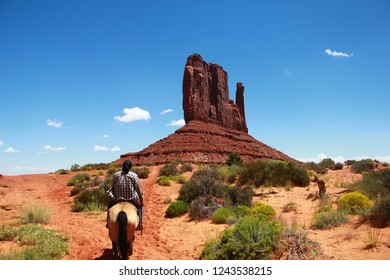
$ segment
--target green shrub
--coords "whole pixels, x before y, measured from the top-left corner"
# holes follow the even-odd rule
[[[183,185],[182,186],[179,192],[179,199],[189,203],[197,197],[199,196],[214,195],[218,192],[221,186],[222,185],[218,184],[221,179],[220,175],[214,168],[207,167],[207,168],[196,171],[188,182]]]
[[[260,215],[260,216],[263,215],[267,217],[268,218],[273,216],[276,215],[276,211],[275,210],[272,206],[261,203],[255,203],[253,207],[250,212],[250,214],[255,216]]]
[[[72,211],[76,212],[91,211],[105,211],[107,210],[107,206],[109,199],[104,188],[96,188],[98,189],[85,190],[81,191],[78,195],[74,197],[74,204],[72,207]]]
[[[46,208],[40,205],[36,204],[32,204],[32,205],[27,206],[23,211],[21,215],[22,222],[26,224],[48,224],[51,218],[51,214],[50,211]]]
[[[235,214],[238,218],[241,218],[250,214],[251,208],[247,206],[241,205],[239,205],[233,209]]]
[[[182,184],[186,183],[188,181],[186,177],[182,175],[177,175],[175,176],[171,176],[170,179],[179,183]]]
[[[68,182],[67,185],[69,186],[73,186],[77,185],[81,186],[87,183],[88,184],[91,180],[91,176],[89,174],[85,173],[75,174]]]
[[[375,168],[375,164],[372,160],[368,159],[362,159],[364,160],[357,161],[353,163],[351,167],[351,171],[355,173],[362,173],[370,171],[374,169]]]
[[[313,227],[317,229],[325,229],[333,227],[336,227],[348,222],[349,221],[348,212],[344,210],[340,209],[339,210],[335,210],[320,212],[316,212],[314,216],[314,222]]]
[[[239,178],[238,185],[254,185],[255,187],[259,187],[263,185],[268,186],[286,186],[292,184],[298,186],[306,186],[310,184],[310,179],[306,169],[297,165],[293,163],[287,163],[282,161],[274,160],[268,160],[264,161],[259,161],[251,162],[245,165],[242,170]]]
[[[177,200],[169,205],[166,211],[166,217],[169,218],[173,218],[182,215],[186,213],[189,207],[189,206],[186,202],[179,200]]]
[[[344,166],[343,164],[338,162],[338,163],[335,164],[333,170],[341,170],[345,167]]]
[[[387,223],[390,222],[390,195],[386,195],[388,196],[380,197],[376,200],[375,201],[370,211],[369,217],[368,217],[370,221],[374,226],[382,228],[382,227],[386,227]]]
[[[193,169],[191,165],[186,163],[184,164],[182,164],[180,168],[180,173],[191,172],[193,171]]]
[[[162,186],[169,186],[171,185],[171,181],[170,181],[169,177],[165,176],[162,176],[157,179],[157,183]]]
[[[226,224],[228,219],[229,218],[236,215],[234,211],[230,209],[225,207],[220,207],[222,208],[219,208],[213,213],[211,217],[213,222],[217,224]]]
[[[360,193],[356,192],[350,192],[352,193],[347,193],[342,195],[338,200],[337,203],[340,208],[345,210],[352,214],[358,214],[366,210],[372,206],[372,202],[369,199],[369,198]]]
[[[378,171],[372,171],[363,175],[363,179],[347,186],[350,189],[355,190],[360,192],[372,199],[374,199],[377,197],[386,196],[390,194],[390,170],[382,170]]]
[[[0,242],[3,241],[11,241],[15,239],[18,233],[16,228],[8,225],[2,224],[0,226]]]
[[[224,205],[228,207],[235,207],[241,205],[248,206],[252,206],[253,190],[251,187],[247,186],[240,187],[236,186],[230,186],[228,185],[223,187],[222,191],[223,193],[222,197],[224,198]]]
[[[30,245],[25,247],[21,253],[19,258],[26,260],[47,260],[62,259],[68,252],[68,247],[67,243],[69,238],[55,231],[46,229],[42,226],[30,225],[20,226],[20,228],[18,231],[17,240],[19,244],[24,245]]]
[[[60,169],[55,172],[61,175],[64,175],[69,173],[69,170],[64,169]]]
[[[213,213],[219,208],[219,206],[217,202],[214,197],[208,196],[200,196],[193,200],[190,205],[189,210],[189,217],[193,220],[200,220],[210,218]]]
[[[299,165],[293,163],[289,163],[288,166],[290,178],[289,179],[294,186],[303,187],[305,187],[309,185],[310,183],[310,179],[309,175],[307,171],[304,167],[298,166]]]
[[[201,259],[208,260],[247,260],[270,259],[274,250],[278,247],[278,243],[282,227],[278,221],[270,221],[256,217],[249,216],[240,219],[236,225],[226,230],[219,239],[208,241],[201,255]]]
[[[222,166],[218,168],[218,172],[221,176],[223,180],[224,181],[228,183],[234,183],[236,180],[242,169],[242,167],[238,165],[231,165],[229,166]]]
[[[147,167],[141,167],[143,168],[134,167],[136,168],[132,168],[132,171],[138,175],[139,179],[147,179],[149,177],[150,171]]]
[[[235,165],[239,166],[243,166],[243,162],[240,156],[234,153],[229,153],[228,158],[226,161],[226,164],[230,166]]]
[[[372,171],[364,176],[364,178],[372,178],[376,179],[386,188],[390,191],[390,169],[382,169],[384,170]]]
[[[179,175],[179,172],[176,165],[171,163],[171,164],[164,165],[160,170],[159,175],[160,176],[168,176],[166,177],[172,176]]]

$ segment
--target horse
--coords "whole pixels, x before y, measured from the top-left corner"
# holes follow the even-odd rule
[[[137,209],[134,205],[129,202],[119,202],[109,209],[108,225],[109,235],[112,242],[112,245],[115,256],[115,259],[127,260],[129,254],[132,255],[133,249],[133,244],[135,237],[135,232],[137,228],[139,223],[139,219]]]

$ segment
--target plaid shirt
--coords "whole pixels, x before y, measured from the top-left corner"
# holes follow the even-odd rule
[[[114,174],[112,180],[112,187],[108,191],[108,195],[112,197],[116,201],[128,201],[133,203],[138,206],[143,205],[143,197],[142,188],[137,175],[131,171],[127,174],[125,174],[120,171]]]

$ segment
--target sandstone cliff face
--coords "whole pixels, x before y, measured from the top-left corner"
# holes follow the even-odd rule
[[[122,164],[127,158],[137,165],[152,165],[169,163],[175,159],[181,159],[186,162],[197,164],[221,164],[225,163],[230,153],[238,154],[244,162],[266,159],[275,159],[290,162],[297,162],[296,160],[248,135],[248,131],[245,118],[244,97],[244,88],[242,83],[237,83],[236,96],[236,104],[229,99],[227,78],[227,74],[220,65],[207,63],[197,53],[188,57],[184,72],[183,83],[183,108],[186,125],[167,137],[156,142],[141,151],[122,155],[115,163]]]
[[[228,76],[221,66],[214,64],[205,62],[199,54],[195,54],[188,57],[184,70],[183,85],[183,104],[184,116],[186,123],[196,120],[208,123],[215,123],[227,128],[231,128],[248,133],[245,117],[244,102],[243,96],[244,92],[244,88],[241,83],[237,83],[236,100],[237,105],[229,99],[228,84]]]

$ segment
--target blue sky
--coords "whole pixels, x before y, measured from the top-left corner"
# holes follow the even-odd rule
[[[0,0],[0,173],[9,175],[31,173],[44,173],[78,164],[109,162],[128,152],[137,151],[174,132],[183,123],[182,96],[182,80],[185,63],[189,55],[199,52],[206,61],[220,64],[229,74],[230,98],[234,98],[236,82],[243,82],[245,89],[246,118],[251,136],[295,158],[318,161],[326,156],[339,160],[368,157],[390,162],[390,66],[390,0],[347,1],[321,0],[291,1],[119,1],[46,1]]]

